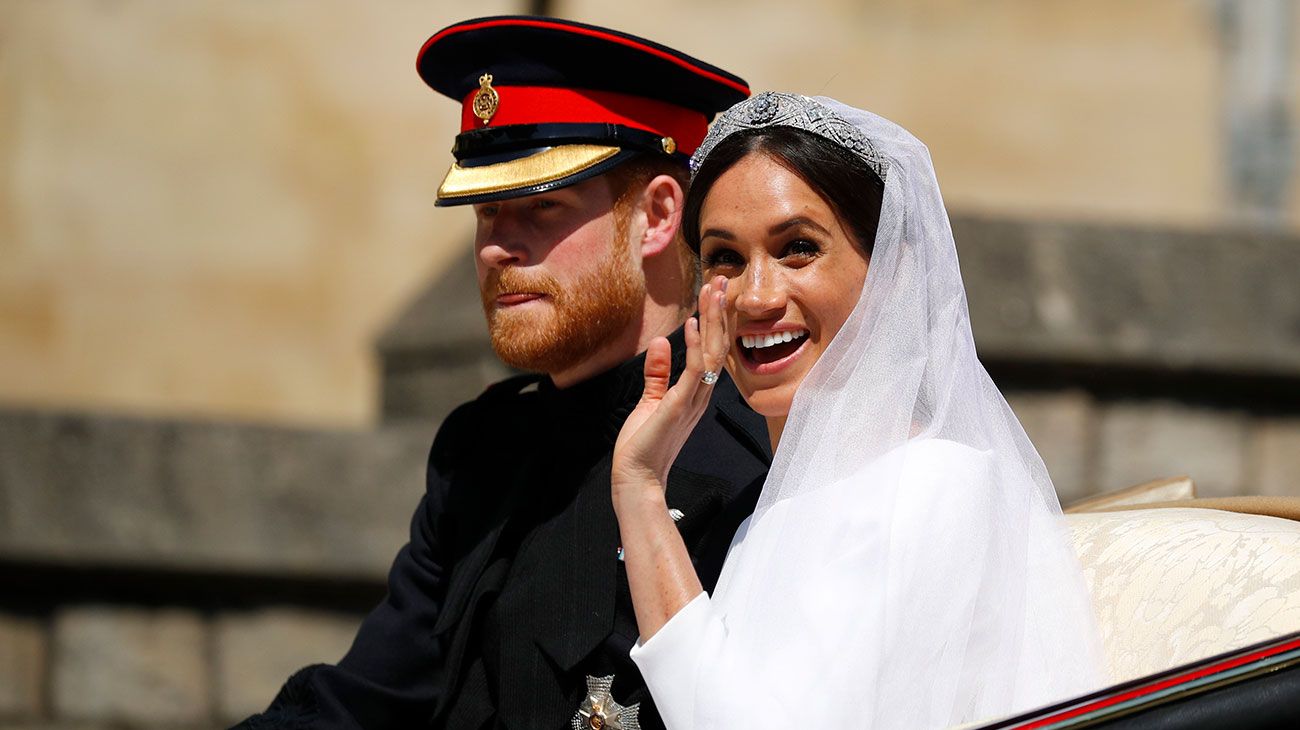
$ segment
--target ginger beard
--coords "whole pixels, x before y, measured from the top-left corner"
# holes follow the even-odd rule
[[[602,346],[616,339],[641,316],[646,293],[645,282],[639,269],[633,264],[627,240],[627,214],[616,209],[615,236],[598,266],[580,276],[576,283],[566,288],[550,276],[513,268],[489,271],[480,290],[493,349],[503,362],[515,368],[553,374],[568,370],[591,356]],[[495,299],[500,295],[519,292],[540,292],[546,297],[542,306],[498,307]]]

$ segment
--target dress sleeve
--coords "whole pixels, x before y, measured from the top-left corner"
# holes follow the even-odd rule
[[[694,725],[696,692],[700,682],[700,673],[722,649],[726,633],[723,621],[713,612],[709,596],[703,591],[679,611],[647,641],[633,646],[630,655],[640,671],[668,730],[692,730]]]

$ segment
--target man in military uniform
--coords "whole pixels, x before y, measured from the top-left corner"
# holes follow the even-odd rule
[[[433,35],[418,54],[418,72],[432,88],[462,104],[462,126],[453,151],[456,160],[438,191],[437,205],[473,205],[477,221],[475,252],[479,283],[494,349],[509,365],[543,374],[508,379],[453,412],[441,426],[430,453],[426,494],[416,510],[409,540],[391,567],[388,596],[366,619],[349,653],[336,666],[309,666],[290,679],[267,712],[245,721],[248,727],[379,728],[650,728],[663,726],[628,652],[638,637],[610,495],[611,452],[618,429],[641,395],[644,350],[653,337],[669,336],[682,368],[684,319],[691,313],[696,268],[677,238],[688,157],[702,140],[712,115],[749,95],[744,80],[674,50],[615,31],[544,17],[501,17],[460,22]],[[713,387],[712,403],[670,473],[666,496],[707,590],[715,584],[735,529],[752,510],[771,456],[765,426],[723,374]]]

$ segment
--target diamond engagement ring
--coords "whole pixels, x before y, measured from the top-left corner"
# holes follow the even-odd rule
[[[706,385],[713,385],[718,381],[719,373],[711,370],[705,370],[701,377],[701,382]]]

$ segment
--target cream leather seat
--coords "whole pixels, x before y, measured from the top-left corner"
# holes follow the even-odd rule
[[[1091,592],[1113,684],[1300,630],[1300,521],[1265,515],[1176,505],[1198,504],[1203,500],[1165,502],[1171,506],[1147,506],[1152,491],[1135,488],[1126,495],[1097,498],[1068,509],[1066,517]],[[1167,479],[1155,489],[1160,500],[1181,499],[1191,495],[1171,490]],[[1250,501],[1228,501],[1228,509],[1247,509]],[[1283,503],[1281,513],[1296,507],[1296,501]]]

